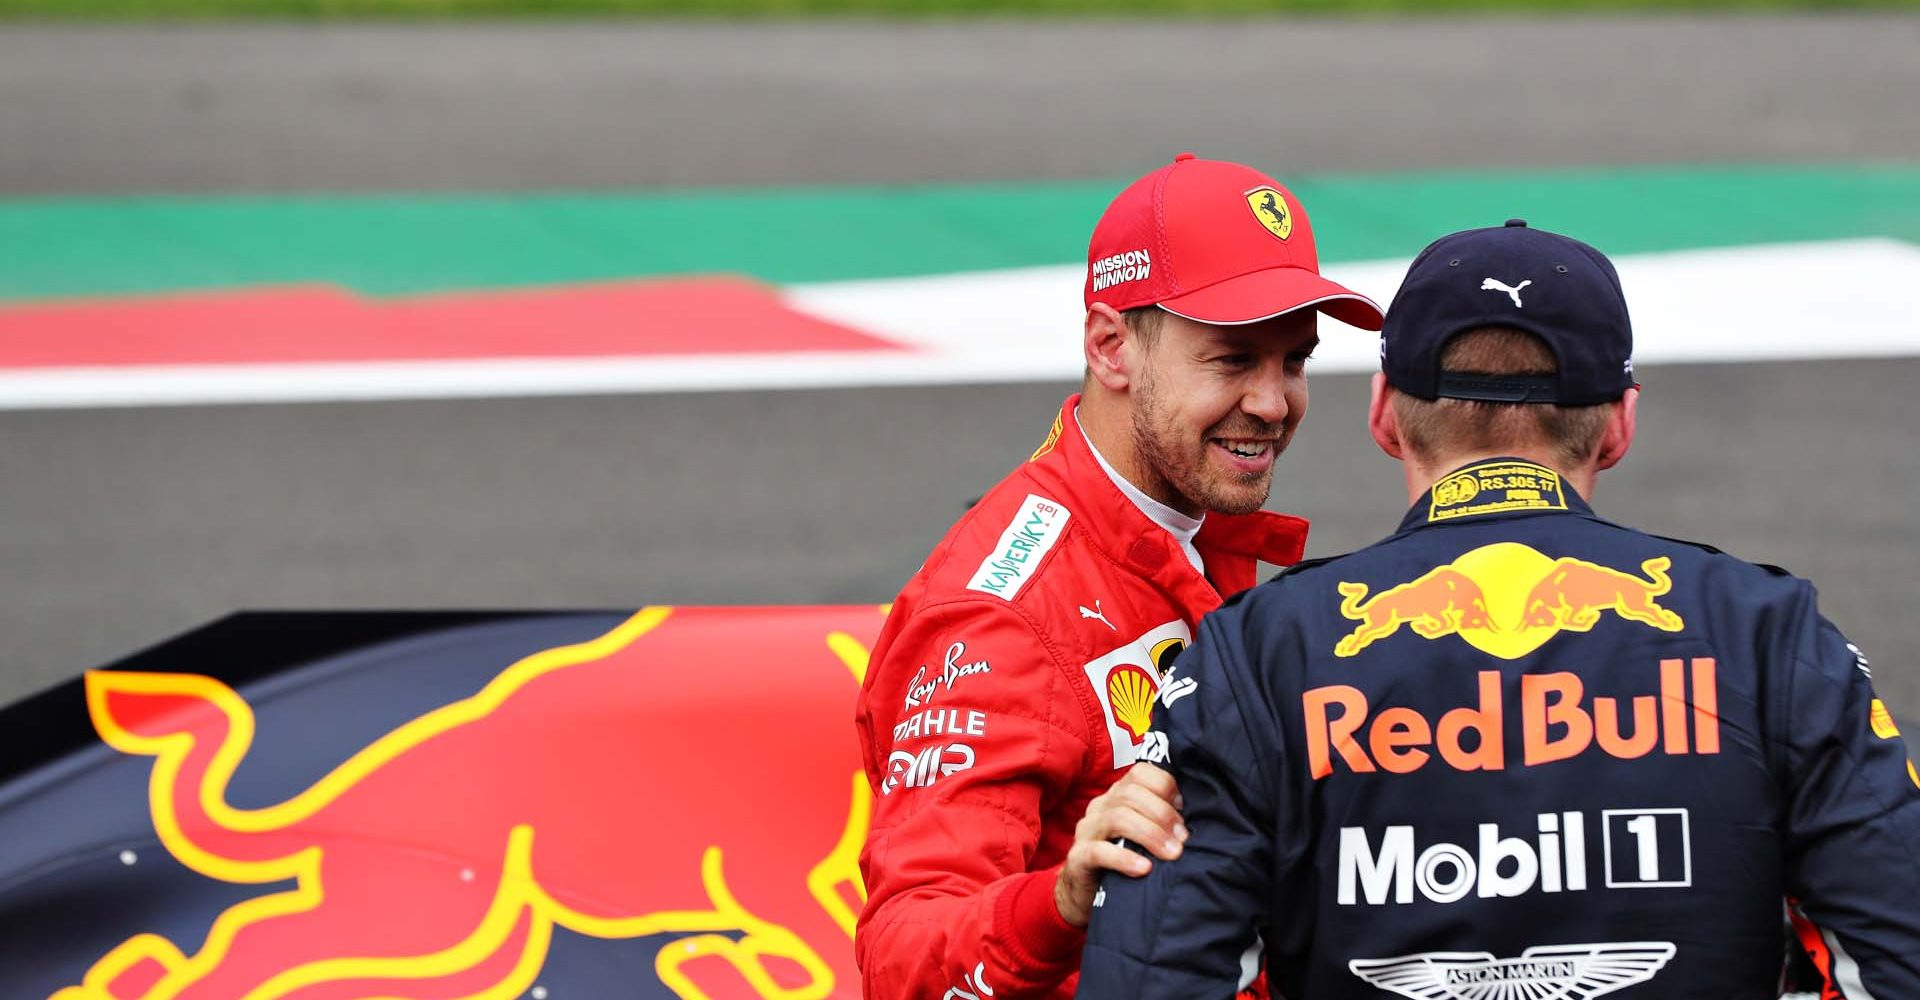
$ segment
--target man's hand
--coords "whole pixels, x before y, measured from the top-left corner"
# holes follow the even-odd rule
[[[1074,843],[1066,858],[1055,885],[1055,904],[1063,920],[1076,927],[1086,927],[1102,870],[1109,869],[1137,878],[1151,871],[1151,861],[1132,850],[1113,842],[1118,837],[1141,845],[1155,856],[1169,861],[1178,857],[1189,834],[1178,811],[1184,804],[1172,775],[1150,763],[1137,763],[1114,785],[1089,803],[1086,814],[1076,826]]]

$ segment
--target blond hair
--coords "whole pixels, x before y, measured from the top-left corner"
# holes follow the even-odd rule
[[[1579,465],[1590,459],[1598,448],[1609,414],[1609,405],[1565,406],[1535,403],[1506,403],[1446,398],[1424,400],[1399,391],[1392,400],[1403,443],[1417,458],[1434,459],[1470,452],[1525,450],[1527,446],[1546,446],[1568,465]],[[1545,342],[1530,333],[1503,327],[1480,327],[1455,336],[1442,351],[1440,368],[1445,372],[1508,376],[1558,374],[1558,360]]]

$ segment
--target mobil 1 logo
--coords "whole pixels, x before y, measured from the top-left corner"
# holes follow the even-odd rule
[[[1682,808],[1602,810],[1605,885],[1610,888],[1684,888],[1692,886],[1690,830],[1688,811]]]
[[[1604,889],[1684,888],[1692,885],[1690,828],[1687,810],[1679,808],[1603,809],[1597,817],[1581,810],[1537,814],[1531,824],[1480,823],[1459,842],[1407,823],[1376,829],[1359,826],[1340,828],[1337,847],[1336,902],[1343,906],[1407,905],[1420,900],[1447,905],[1468,898],[1516,897],[1536,893],[1585,893],[1595,888],[1591,874],[1598,868]]]

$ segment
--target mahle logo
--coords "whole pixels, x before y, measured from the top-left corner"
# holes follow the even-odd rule
[[[1606,612],[1672,633],[1684,629],[1684,619],[1654,600],[1671,591],[1670,559],[1664,555],[1643,561],[1639,576],[1575,558],[1552,559],[1522,543],[1502,542],[1471,550],[1449,564],[1368,597],[1367,583],[1339,582],[1342,615],[1361,624],[1335,645],[1335,656],[1351,657],[1406,625],[1426,640],[1456,635],[1478,650],[1506,660],[1522,658],[1562,631],[1589,632]]]
[[[1248,192],[1246,196],[1247,202],[1255,218],[1273,235],[1284,241],[1290,237],[1293,226],[1293,220],[1284,197],[1276,188],[1264,186]]]

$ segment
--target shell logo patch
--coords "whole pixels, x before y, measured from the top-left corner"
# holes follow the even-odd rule
[[[1263,186],[1246,193],[1246,200],[1255,218],[1274,236],[1284,241],[1290,237],[1293,227],[1293,219],[1285,198],[1276,188]]]
[[[1136,740],[1142,739],[1151,727],[1152,706],[1158,694],[1157,683],[1140,667],[1130,664],[1122,664],[1114,669],[1106,680],[1113,718]]]
[[[1374,642],[1394,634],[1404,624],[1426,640],[1456,635],[1478,650],[1505,660],[1526,656],[1562,631],[1589,632],[1606,612],[1668,632],[1682,631],[1683,618],[1655,601],[1671,590],[1670,557],[1647,558],[1639,568],[1644,577],[1573,558],[1552,559],[1524,544],[1503,542],[1477,548],[1409,582],[1384,589],[1368,598],[1368,584],[1339,582],[1342,615],[1361,624],[1336,644],[1335,656],[1352,657]]]
[[[1191,627],[1181,620],[1163,623],[1119,645],[1081,667],[1089,689],[1099,705],[1111,747],[1115,769],[1135,763],[1147,750],[1154,702],[1159,697],[1159,679],[1168,665],[1192,640]]]

